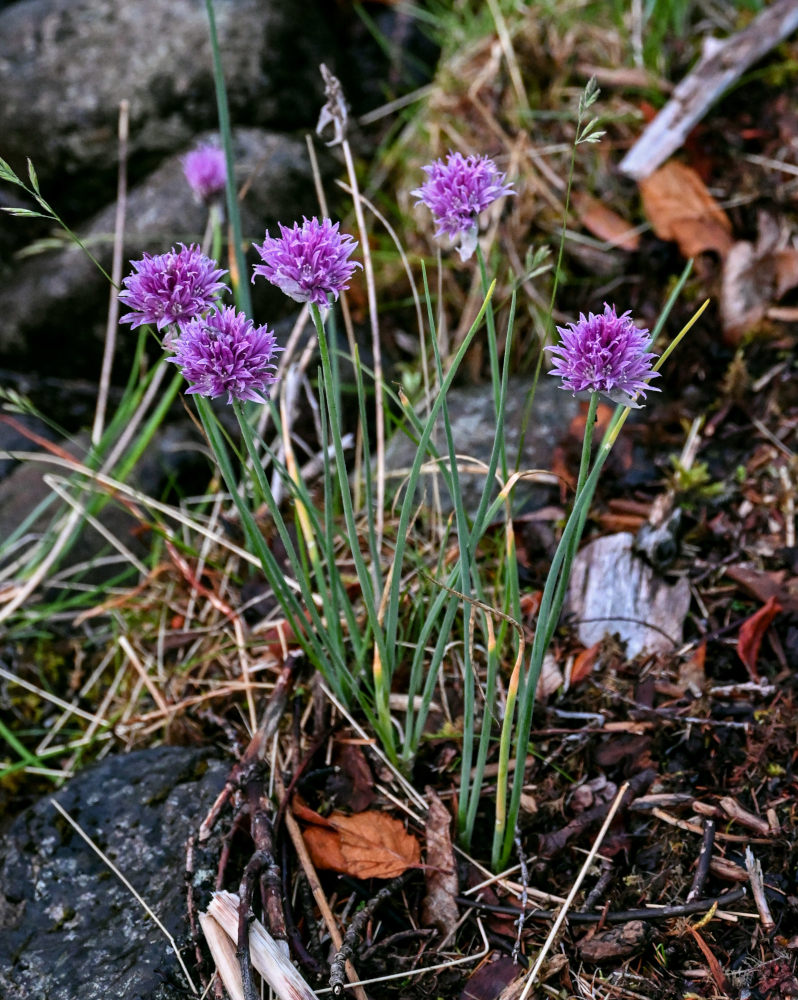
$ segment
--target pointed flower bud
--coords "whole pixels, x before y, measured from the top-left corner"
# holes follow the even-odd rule
[[[203,201],[207,202],[224,190],[227,176],[226,161],[224,151],[210,144],[205,144],[190,152],[182,160],[184,175],[188,184],[197,197]]]

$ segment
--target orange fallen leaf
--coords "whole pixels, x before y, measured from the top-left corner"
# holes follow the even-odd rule
[[[522,615],[524,619],[532,619],[537,615],[542,599],[542,591],[535,591],[522,595],[520,599],[520,604]]]
[[[583,650],[576,656],[571,669],[570,680],[571,686],[575,686],[589,676],[595,665],[601,644],[602,643],[598,642]]]
[[[370,878],[391,879],[420,863],[420,845],[416,838],[406,831],[402,822],[383,812],[371,810],[349,816],[335,811],[323,821],[325,826],[310,825],[302,833],[314,865],[318,868],[332,870],[363,879]]]
[[[724,258],[732,247],[731,224],[726,214],[711,195],[695,170],[673,159],[639,183],[645,211],[655,233],[660,239],[677,242],[684,257],[691,257],[708,250],[714,251]]]
[[[748,670],[752,680],[759,680],[756,665],[762,641],[767,630],[775,617],[783,608],[772,595],[765,604],[754,614],[747,619],[740,627],[737,646],[737,653]]]
[[[614,211],[606,206],[602,201],[582,192],[573,192],[572,199],[575,209],[582,224],[591,234],[615,247],[632,252],[639,248],[640,240],[639,233],[634,230],[631,224]]]

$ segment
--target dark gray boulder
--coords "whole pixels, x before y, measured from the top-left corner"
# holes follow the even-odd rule
[[[3,156],[19,167],[28,155],[34,156],[40,176],[113,167],[117,154],[117,115],[120,100],[130,101],[130,153],[165,154],[190,142],[195,132],[215,125],[216,113],[206,4],[200,0],[21,0],[0,12],[0,131]],[[233,119],[242,123],[295,128],[314,122],[320,105],[321,85],[317,64],[330,56],[323,4],[310,0],[300,3],[257,0],[215,0],[215,13]]]
[[[31,359],[39,372],[67,377],[90,377],[98,373],[109,298],[107,281],[85,253],[71,245],[26,258],[0,286],[0,354],[23,364]],[[237,180],[247,188],[241,205],[244,234],[254,240],[262,240],[265,229],[280,220],[287,223],[317,210],[305,144],[300,140],[260,129],[240,128],[234,134]],[[163,253],[180,240],[201,242],[208,210],[195,200],[183,176],[181,154],[170,155],[147,178],[129,191],[125,232],[125,260],[139,258],[143,252]],[[101,210],[79,232],[106,270],[110,268],[116,203]],[[119,337],[124,358],[124,333]]]
[[[30,1000],[170,1000],[189,995],[176,958],[165,936],[117,877],[53,807],[48,796],[17,818],[0,843],[0,997]],[[185,846],[225,782],[228,768],[204,750],[165,747],[109,758],[79,774],[53,796],[125,875],[183,949],[185,963],[193,971],[193,948],[188,949],[189,929],[186,917]]]

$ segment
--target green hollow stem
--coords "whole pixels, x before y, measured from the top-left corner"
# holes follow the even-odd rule
[[[575,500],[574,505],[554,555],[545,586],[538,615],[538,621],[526,676],[518,681],[518,687],[522,688],[514,744],[516,762],[507,814],[500,815],[498,807],[494,834],[493,857],[497,858],[500,867],[506,864],[511,852],[520,804],[536,688],[542,667],[543,659],[561,611],[574,551],[601,471],[629,411],[626,407],[611,437],[602,443],[593,466]],[[512,718],[508,710],[505,716],[500,751],[508,752],[509,735],[504,731],[512,729]]]
[[[267,580],[294,630],[296,640],[336,691],[340,690],[340,678],[345,672],[345,665],[329,659],[334,650],[328,650],[323,640],[324,626],[314,604],[312,594],[302,580],[298,581],[305,608],[286,579],[285,570],[279,565],[261,533],[245,500],[241,495],[222,431],[213,413],[209,400],[197,394],[195,401],[201,421],[226,487],[237,508],[246,539],[251,551],[258,558]]]
[[[237,274],[232,275],[236,303],[240,311],[251,317],[252,309],[249,284],[245,277],[246,269],[241,222],[235,182],[235,164],[228,102],[215,17],[213,0],[206,0],[206,6],[212,55],[214,83],[220,132],[225,155],[227,175],[226,189],[226,203],[231,233],[232,244],[231,251]]]
[[[473,323],[458,349],[429,412],[419,436],[415,457],[407,480],[396,533],[396,548],[393,571],[385,617],[385,641],[389,648],[395,648],[398,629],[398,615],[401,587],[401,572],[407,536],[414,505],[414,495],[422,467],[427,455],[434,426],[442,407],[445,394],[449,391],[461,363],[481,323],[495,287],[494,280]]]
[[[376,716],[379,735],[386,753],[392,763],[397,764],[398,758],[393,724],[391,718],[389,700],[392,677],[393,658],[389,654],[375,599],[372,576],[361,552],[358,533],[344,453],[341,430],[342,425],[339,413],[327,336],[319,308],[314,302],[309,309],[318,334],[322,368],[322,376],[326,389],[326,400],[330,430],[340,488],[341,501],[353,559],[369,623],[374,639],[373,678]]]

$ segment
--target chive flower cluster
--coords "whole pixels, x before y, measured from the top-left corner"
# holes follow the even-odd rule
[[[637,397],[645,398],[646,391],[660,391],[650,385],[650,380],[660,375],[651,368],[655,355],[647,351],[649,340],[648,331],[637,327],[632,320],[628,311],[618,316],[614,307],[606,303],[603,314],[580,315],[578,322],[557,328],[561,336],[560,344],[546,348],[556,357],[550,374],[562,378],[562,388],[576,392],[583,391],[598,392],[618,403],[638,409]]]
[[[225,152],[214,145],[206,144],[188,153],[182,160],[184,176],[191,189],[198,198],[207,203],[224,190],[227,176]]]
[[[276,380],[274,358],[281,349],[268,326],[258,326],[232,307],[220,306],[219,295],[229,288],[221,279],[225,273],[195,245],[182,245],[156,257],[145,253],[141,259],[131,262],[133,270],[124,280],[119,298],[129,310],[120,320],[134,328],[146,323],[167,330],[163,345],[172,354],[166,359],[177,365],[191,385],[187,392],[212,397],[263,402],[269,398],[270,387]],[[280,237],[270,237],[267,230],[264,243],[255,247],[264,263],[254,266],[253,279],[260,274],[296,301],[313,303],[324,308],[344,290],[359,264],[348,259],[358,245],[351,236],[339,233],[339,224],[328,219],[304,218],[301,226],[295,223],[292,229],[280,225]]]
[[[227,272],[218,268],[215,262],[201,253],[199,246],[193,244],[188,247],[180,243],[180,250],[171,249],[169,253],[153,256],[145,252],[141,260],[132,261],[133,272],[123,280],[124,289],[119,295],[119,300],[132,311],[121,317],[120,322],[129,322],[132,328],[145,324],[155,325],[159,331],[170,324],[181,327],[210,308],[214,304],[216,294],[226,286],[219,279]]]
[[[185,378],[192,384],[186,392],[211,397],[227,396],[228,404],[234,399],[264,402],[269,398],[268,387],[276,381],[273,359],[279,349],[273,332],[265,326],[256,326],[243,314],[230,307],[212,310],[206,317],[196,318],[186,325],[180,336],[172,345],[173,355],[165,359],[180,366]]]
[[[255,266],[252,280],[261,275],[295,301],[312,303],[327,309],[330,294],[336,301],[341,291],[349,288],[348,283],[359,264],[348,259],[358,244],[351,236],[339,233],[339,224],[325,218],[320,222],[315,218],[303,218],[302,226],[295,223],[291,230],[279,223],[280,237],[271,237],[267,229],[263,244],[253,246],[264,263]]]
[[[464,155],[450,152],[444,162],[441,158],[422,168],[427,175],[427,179],[421,187],[411,192],[417,199],[417,205],[422,203],[430,209],[437,227],[435,238],[446,236],[457,243],[461,260],[468,260],[477,247],[478,217],[491,204],[502,196],[515,194],[512,183],[506,182],[506,177],[487,156]]]
[[[269,396],[269,387],[276,379],[273,360],[279,350],[272,332],[265,326],[256,327],[243,313],[238,313],[231,307],[219,308],[218,294],[229,289],[220,279],[225,273],[195,245],[181,246],[157,257],[145,253],[141,260],[132,261],[133,272],[125,278],[119,297],[130,310],[119,322],[129,322],[133,327],[152,323],[159,330],[169,326],[163,345],[173,353],[167,360],[178,365],[191,386],[187,391],[210,397],[226,395],[228,403],[234,399],[264,402]]]

